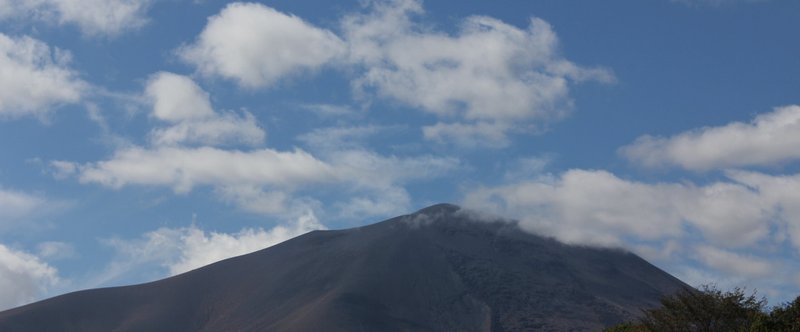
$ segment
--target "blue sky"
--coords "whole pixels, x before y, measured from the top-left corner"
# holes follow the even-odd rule
[[[800,294],[800,172],[800,45],[797,41],[798,2],[717,0],[583,1],[452,1],[279,1],[245,2],[161,0],[0,0],[0,309],[73,290],[150,281],[258,249],[314,229],[352,228],[443,201],[521,220],[522,228],[575,244],[628,248],[690,284],[716,283],[721,287],[744,286],[768,297],[773,305]]]

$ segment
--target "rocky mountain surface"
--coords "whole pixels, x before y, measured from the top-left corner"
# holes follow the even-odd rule
[[[660,297],[688,286],[634,254],[619,250],[572,246],[522,231],[511,221],[489,220],[450,204],[439,204],[416,212],[367,226],[343,230],[314,231],[260,251],[226,260],[170,278],[139,285],[79,291],[9,310],[0,313],[0,331],[528,331],[532,330],[595,331],[637,316],[642,309],[656,306]]]

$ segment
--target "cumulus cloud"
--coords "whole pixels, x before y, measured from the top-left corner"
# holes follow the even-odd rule
[[[145,96],[151,103],[153,107],[152,117],[171,124],[167,127],[157,128],[150,132],[150,140],[155,145],[161,145],[174,146],[184,144],[190,144],[212,146],[230,144],[242,144],[254,146],[263,143],[266,135],[253,115],[247,112],[240,116],[232,112],[220,113],[215,112],[211,104],[209,94],[188,77],[166,72],[160,72],[151,76],[145,89]]]
[[[512,127],[523,130],[534,122],[560,118],[570,109],[569,83],[588,80],[613,81],[613,75],[606,70],[580,67],[559,55],[558,39],[550,24],[540,19],[532,17],[528,29],[521,29],[490,17],[474,16],[466,18],[461,24],[458,32],[452,35],[424,28],[412,19],[413,15],[423,14],[420,1],[404,0],[374,4],[371,13],[347,16],[342,23],[344,37],[350,46],[349,61],[363,69],[363,73],[352,83],[357,91],[365,94],[372,91],[379,96],[399,101],[453,121],[427,128],[426,137],[431,139],[454,138],[456,142],[470,142],[484,136],[494,147],[506,145],[505,132]]]
[[[152,117],[159,123],[148,134],[150,146],[123,145],[107,160],[84,163],[57,160],[49,162],[53,175],[58,178],[77,177],[81,183],[94,183],[113,188],[120,188],[131,185],[169,187],[178,194],[186,194],[198,186],[210,186],[220,199],[247,211],[261,214],[282,215],[292,210],[313,209],[319,206],[315,193],[306,190],[311,184],[320,189],[335,188],[342,194],[335,206],[349,216],[355,211],[379,213],[399,212],[408,207],[410,200],[402,185],[410,181],[443,175],[459,166],[459,159],[426,155],[408,157],[386,156],[364,149],[361,144],[364,139],[387,128],[376,126],[337,127],[315,130],[298,138],[320,154],[315,155],[300,149],[282,151],[266,148],[244,150],[225,148],[224,145],[261,145],[265,135],[253,116],[247,112],[241,117],[229,112],[221,114],[212,108],[210,95],[189,77],[160,71],[149,78],[142,96],[152,105]],[[388,197],[394,206],[387,203],[376,203],[376,197]],[[353,209],[342,205],[348,200],[353,202]]]
[[[211,76],[217,76],[233,80],[243,87],[254,88],[274,85],[281,79],[287,76],[317,69],[343,53],[345,49],[344,43],[332,32],[316,27],[293,15],[283,13],[260,4],[250,3],[231,3],[218,14],[209,18],[208,23],[195,42],[180,48],[179,53],[183,60],[196,66],[200,73]]]
[[[702,128],[688,131],[669,137],[641,136],[633,143],[620,149],[620,153],[633,162],[649,167],[676,166],[689,170],[700,171],[725,168],[755,166],[767,166],[800,159],[800,152],[797,148],[800,143],[800,106],[793,105],[777,108],[772,112],[758,115],[750,123],[734,122],[722,126]]]
[[[466,146],[502,147],[508,145],[507,132],[512,131],[529,132],[538,130],[542,123],[563,117],[571,108],[570,85],[585,81],[611,82],[615,78],[608,70],[578,66],[560,55],[557,35],[548,23],[538,18],[531,18],[528,28],[522,29],[490,17],[474,16],[466,18],[454,35],[436,31],[413,19],[423,13],[421,2],[413,0],[371,2],[368,12],[346,15],[340,22],[340,37],[330,31],[312,25],[299,18],[259,4],[233,3],[211,18],[195,42],[180,49],[179,53],[185,61],[196,66],[200,73],[231,79],[248,88],[272,86],[283,78],[330,64],[351,75],[353,91],[359,99],[382,98],[400,102],[441,117],[442,122],[425,128],[425,138],[440,142],[452,142]]]
[[[168,72],[160,72],[151,76],[145,88],[145,96],[153,103],[153,116],[161,120],[175,122],[186,120],[199,119],[208,117],[214,114],[211,104],[209,94],[188,77]]]
[[[45,43],[27,36],[13,37],[0,33],[0,118],[13,118],[28,115],[44,118],[55,106],[79,102],[88,84],[79,79],[78,74],[69,67],[70,53],[56,48],[52,48]]]
[[[50,23],[55,22],[64,25],[76,25],[85,35],[96,36],[115,36],[121,33],[139,28],[147,22],[145,14],[153,0],[5,0],[0,2],[0,19],[31,19]]]
[[[326,229],[309,210],[293,221],[270,229],[256,228],[246,228],[234,233],[226,233],[204,230],[194,225],[180,228],[161,228],[145,234],[140,239],[110,239],[105,242],[117,251],[118,257],[95,283],[104,284],[137,270],[151,268],[153,264],[165,269],[167,275],[174,275],[189,271],[224,259],[249,253],[269,247],[289,239],[314,230]]]
[[[28,303],[38,299],[50,288],[56,285],[59,281],[58,273],[56,269],[44,262],[38,257],[32,254],[15,250],[0,243],[0,310],[6,309]]]

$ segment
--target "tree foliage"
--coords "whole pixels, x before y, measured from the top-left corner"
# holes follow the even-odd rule
[[[765,332],[790,332],[800,331],[800,295],[795,300],[773,309],[770,313],[754,324],[750,331]]]
[[[755,293],[746,294],[744,290],[739,288],[727,292],[721,291],[712,286],[703,286],[700,290],[688,289],[671,296],[662,298],[661,307],[644,311],[642,317],[636,321],[613,326],[604,331],[611,332],[639,332],[648,331],[659,332],[663,331],[700,332],[732,331],[751,332],[768,332],[800,331],[800,297],[789,303],[773,308],[770,312],[765,311],[766,299],[756,297]]]

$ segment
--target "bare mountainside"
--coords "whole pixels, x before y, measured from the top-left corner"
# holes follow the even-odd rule
[[[141,285],[88,290],[63,295],[0,313],[0,331],[451,331],[596,330],[637,316],[641,309],[656,306],[660,297],[688,286],[637,256],[623,251],[572,246],[521,231],[514,222],[478,220],[454,205],[441,204],[372,225],[344,230],[312,232],[260,251],[226,260],[173,277]]]

